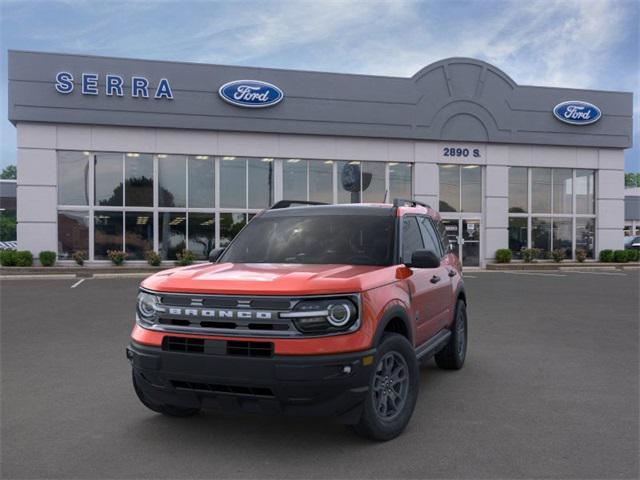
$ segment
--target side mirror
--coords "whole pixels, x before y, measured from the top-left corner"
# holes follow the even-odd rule
[[[209,261],[212,263],[216,263],[220,256],[221,256],[225,249],[223,248],[219,248],[217,249],[213,249],[209,254]]]
[[[406,266],[413,268],[438,268],[440,265],[440,259],[433,251],[429,250],[415,250],[412,255],[411,264]]]

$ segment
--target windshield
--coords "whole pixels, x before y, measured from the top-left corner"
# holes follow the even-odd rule
[[[394,217],[374,215],[313,215],[309,216],[267,216],[254,218],[226,250],[220,261],[239,263],[284,263],[317,264],[381,265],[391,265],[393,261],[394,243]]]

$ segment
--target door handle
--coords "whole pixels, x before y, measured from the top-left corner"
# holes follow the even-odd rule
[[[430,280],[431,283],[433,284],[437,283],[441,280],[439,276],[435,275],[434,274]]]
[[[454,269],[450,269],[452,270],[449,270],[448,275],[450,277],[454,277],[457,273]]]

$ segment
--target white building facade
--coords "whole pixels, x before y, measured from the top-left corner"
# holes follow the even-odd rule
[[[439,209],[465,266],[485,266],[500,248],[511,248],[517,258],[522,248],[563,249],[570,259],[580,247],[594,259],[600,250],[622,248],[624,220],[624,150],[631,145],[632,94],[519,86],[495,67],[473,59],[449,59],[426,67],[410,79],[187,64],[22,52],[9,52],[9,117],[18,130],[17,236],[19,249],[57,251],[62,261],[82,249],[91,261],[107,261],[107,250],[127,250],[130,260],[144,260],[144,252],[154,250],[170,261],[185,247],[204,260],[210,249],[225,245],[253,215],[281,199],[320,201],[328,203],[379,202],[411,197]],[[272,106],[236,105],[224,100],[221,85],[249,78],[258,81],[255,91],[268,93],[253,100],[269,102],[275,86],[281,95]],[[581,112],[583,123],[565,122],[560,104]]]

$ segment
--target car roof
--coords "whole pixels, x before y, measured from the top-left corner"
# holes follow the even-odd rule
[[[302,216],[350,215],[387,216],[395,217],[410,214],[417,214],[428,215],[439,221],[440,217],[436,211],[429,207],[417,206],[406,206],[396,207],[390,204],[382,203],[353,203],[351,204],[337,204],[292,206],[285,208],[281,208],[269,209],[262,212],[260,216],[275,217]]]

